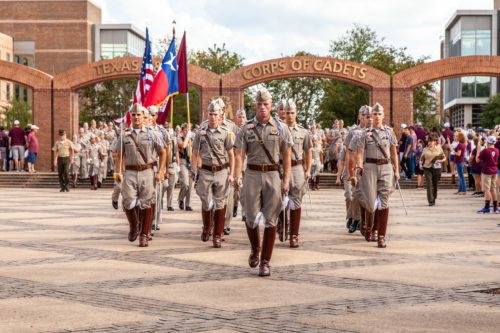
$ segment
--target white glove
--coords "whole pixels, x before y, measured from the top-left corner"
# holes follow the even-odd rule
[[[91,163],[92,161],[91,157],[90,159],[89,157],[87,160],[87,163]]]
[[[192,133],[190,129],[187,133],[187,137],[190,138],[192,137]]]
[[[180,170],[180,166],[176,166],[176,172],[179,173],[181,169]]]

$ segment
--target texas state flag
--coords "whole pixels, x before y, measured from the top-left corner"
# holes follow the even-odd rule
[[[172,39],[169,47],[156,74],[150,89],[146,96],[143,106],[146,107],[153,105],[158,107],[170,97],[179,94],[178,69],[177,58],[175,44],[175,39]]]

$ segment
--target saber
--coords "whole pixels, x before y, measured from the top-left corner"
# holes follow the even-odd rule
[[[396,188],[398,189],[403,205],[405,212],[406,215],[408,215],[408,213],[405,201],[400,187],[399,181],[396,178]]]

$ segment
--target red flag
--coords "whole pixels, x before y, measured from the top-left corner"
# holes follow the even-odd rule
[[[156,121],[157,124],[164,125],[170,115],[171,108],[171,104],[174,100],[174,96],[170,97],[168,100],[163,103],[159,109],[158,114]]]
[[[186,32],[184,32],[179,48],[178,53],[178,77],[179,89],[179,93],[188,93],[188,65],[187,61],[186,38]]]

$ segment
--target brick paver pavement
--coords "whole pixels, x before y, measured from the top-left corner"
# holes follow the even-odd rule
[[[483,204],[482,200],[454,196],[451,190],[441,190],[436,207],[427,207],[424,191],[404,190],[410,216],[405,216],[397,192],[391,197],[388,249],[378,249],[375,243],[366,243],[358,233],[348,234],[345,228],[343,193],[338,189],[310,192],[312,205],[307,197],[300,237],[300,249],[291,249],[277,241],[272,261],[272,277],[259,279],[256,270],[246,266],[249,247],[243,224],[238,215],[221,249],[214,249],[199,240],[201,226],[198,200],[194,201],[195,212],[165,212],[163,225],[148,248],[142,249],[127,241],[127,224],[123,212],[112,209],[109,190],[91,191],[82,188],[65,194],[53,190],[1,189],[0,198],[0,332],[349,332],[423,332],[433,330],[443,332],[495,332],[500,326],[500,294],[480,292],[500,287],[500,215],[479,216],[475,212]]]

